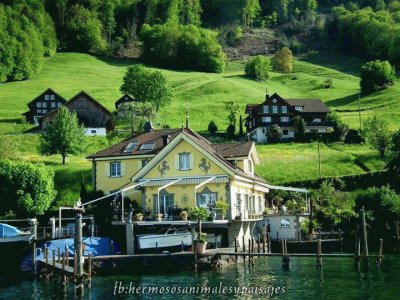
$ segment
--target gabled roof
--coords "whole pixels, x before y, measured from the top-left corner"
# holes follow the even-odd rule
[[[56,95],[61,98],[61,99],[65,104],[66,100],[64,98],[52,89],[50,88],[47,89],[39,95],[32,100],[26,105],[30,106],[29,105],[37,100],[44,95],[50,93],[48,94],[52,94]]]
[[[269,99],[260,104],[247,104],[246,107],[246,111],[251,111],[258,108],[263,106],[265,102],[269,100],[270,99],[277,98],[285,102],[290,106],[294,108],[296,106],[303,106],[303,110],[299,113],[317,112],[322,113],[328,113],[331,111],[321,99],[310,98],[298,99],[285,99],[280,96],[276,93],[273,94],[273,95],[268,98]]]
[[[129,95],[127,94],[125,94],[121,96],[122,97],[118,99],[115,103],[115,104],[116,109],[118,105],[125,102],[131,102],[135,101],[135,99]]]
[[[64,103],[63,106],[67,106],[67,107],[73,102],[80,96],[83,95],[89,100],[93,102],[103,110],[105,114],[110,115],[108,116],[112,117],[112,113],[100,103],[84,91],[81,91],[70,99],[68,102]],[[42,116],[41,116],[39,120],[43,118],[51,115],[57,112],[61,108],[56,108],[58,109],[53,110],[46,114]]]
[[[247,156],[250,154],[253,144],[253,142],[249,142],[245,141],[247,142],[236,143],[214,144],[212,144],[212,146],[217,153],[222,156],[226,158],[233,157],[242,157]]]

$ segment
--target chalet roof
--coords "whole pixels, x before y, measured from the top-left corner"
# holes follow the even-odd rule
[[[129,95],[127,94],[125,94],[121,96],[115,103],[115,107],[117,108],[119,104],[126,102],[131,102],[135,101],[135,99]]]
[[[298,106],[302,106],[303,108],[304,109],[300,112],[307,113],[328,113],[331,111],[321,99],[312,98],[296,99],[285,99],[278,95],[279,94],[274,93],[273,95],[269,97],[269,99],[274,98],[278,98],[284,101],[293,107]],[[250,111],[262,106],[265,102],[264,102],[260,104],[247,104],[246,107],[246,111]]]
[[[304,107],[302,112],[325,112],[329,114],[330,110],[326,105],[326,104],[319,99],[284,99],[292,106],[300,106]]]
[[[64,103],[66,102],[65,98],[60,95],[52,89],[50,88],[47,89],[39,95],[32,100],[26,105],[30,106],[29,105],[37,100],[41,97],[46,94],[52,94],[56,95],[61,98],[61,99]]]
[[[213,144],[212,146],[216,152],[226,158],[233,157],[239,157],[248,156],[250,152],[253,145],[253,142],[243,142],[241,143],[235,143],[217,144]]]
[[[236,151],[242,156],[246,156],[248,155],[253,144],[252,142],[248,142],[236,144],[221,144],[217,145],[213,144],[203,137],[190,129],[164,129],[162,130],[156,130],[146,133],[135,135],[107,149],[87,157],[88,159],[92,159],[106,157],[116,157],[132,155],[155,154],[159,153],[164,147],[163,136],[170,135],[170,142],[181,133],[184,133],[188,138],[194,142],[229,169],[238,175],[254,180],[262,182],[266,182],[264,179],[255,175],[248,174],[239,168],[236,167],[225,158],[232,155],[240,156],[233,153]],[[149,144],[154,142],[154,147],[150,150],[142,150],[140,149],[143,144]],[[123,153],[130,143],[137,143],[130,153]]]
[[[100,103],[84,91],[81,91],[65,103],[62,105],[68,107],[69,105],[70,104],[76,100],[79,96],[84,95],[88,100],[93,102],[103,110],[105,114],[110,115],[108,116],[112,117],[112,113]],[[51,115],[57,112],[60,108],[60,107],[56,109],[51,111],[48,113],[42,116],[41,116],[39,120],[43,118]]]

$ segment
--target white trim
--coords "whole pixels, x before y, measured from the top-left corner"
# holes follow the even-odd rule
[[[155,156],[156,155],[132,155],[128,156],[111,156],[96,158],[88,158],[88,160],[102,161],[113,160],[121,160],[130,159],[151,158]]]

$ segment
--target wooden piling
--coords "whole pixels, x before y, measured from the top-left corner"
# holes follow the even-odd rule
[[[61,263],[61,251],[59,246],[57,249],[58,253],[57,258],[58,263]]]
[[[65,246],[65,252],[64,252],[66,255],[66,265],[69,266],[69,252],[67,246]]]
[[[214,240],[215,244],[214,242],[215,247],[213,248],[217,249],[217,239],[216,235]]]
[[[317,268],[321,268],[323,264],[322,263],[322,255],[321,257],[322,251],[322,243],[321,239],[318,239],[317,244],[317,257],[316,266]]]
[[[77,277],[77,263],[78,265],[77,258],[77,254],[75,250],[74,255],[74,266],[73,270],[74,274],[74,282],[76,281]]]
[[[379,239],[379,253],[376,261],[378,265],[379,268],[381,265],[383,253],[383,239]]]
[[[34,275],[36,275],[36,242],[34,242],[33,245],[32,255],[32,259],[33,269]]]
[[[92,267],[92,256],[93,255],[89,254],[88,259],[88,267],[87,271],[88,277],[88,287],[91,288],[91,283]]]
[[[251,256],[252,248],[251,243],[252,245],[252,239],[249,239],[248,254],[248,263],[250,266],[251,262]]]
[[[245,257],[246,259],[246,251],[245,242],[245,238],[243,235],[242,241],[243,245],[242,249],[243,255],[243,262],[247,261],[246,260]]]
[[[245,237],[243,234],[242,239],[242,252],[245,253],[246,252],[245,249]]]
[[[62,257],[62,270],[65,271],[65,252]]]
[[[271,237],[270,233],[267,233],[268,250],[268,253],[272,253],[271,244]]]
[[[396,236],[397,240],[400,240],[400,236],[399,225],[399,221],[395,221],[394,224],[395,222],[396,232]]]
[[[53,247],[52,252],[52,261],[53,271],[55,267],[55,261],[56,263],[55,256],[55,250]]]
[[[47,266],[48,264],[48,249],[47,245],[45,245],[44,252],[45,260]]]
[[[261,253],[260,239],[260,235],[258,235],[258,253]]]
[[[194,267],[196,271],[198,266],[197,257],[197,243],[195,239],[194,244],[194,257],[195,263]]]
[[[235,253],[239,252],[238,251],[238,244],[237,237],[235,237],[234,241],[235,249]],[[238,261],[238,257],[236,254],[235,257],[236,263]]]

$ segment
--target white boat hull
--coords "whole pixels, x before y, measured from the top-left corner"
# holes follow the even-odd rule
[[[192,245],[192,237],[190,233],[183,234],[161,235],[148,235],[138,236],[138,249],[144,249],[163,248],[179,246],[183,244],[184,246],[188,246]]]
[[[0,238],[0,244],[2,243],[6,243],[23,242],[29,242],[34,236],[34,234],[26,234],[22,235],[19,235],[14,237],[10,237]]]

